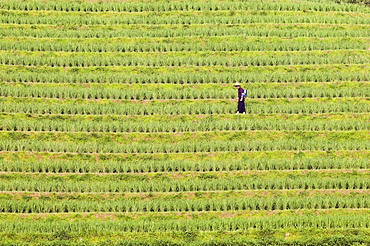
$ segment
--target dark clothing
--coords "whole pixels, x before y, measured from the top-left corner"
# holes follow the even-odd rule
[[[243,99],[242,101],[238,101],[238,112],[241,113],[245,113],[246,111],[245,107],[245,103]]]
[[[244,99],[245,99],[242,94],[243,94],[243,88],[239,87],[238,90],[238,111],[236,111],[240,113],[244,113],[246,112],[245,108],[245,104]]]

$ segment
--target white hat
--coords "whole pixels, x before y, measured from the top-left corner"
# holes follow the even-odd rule
[[[235,83],[234,86],[240,86],[240,84],[239,83]]]

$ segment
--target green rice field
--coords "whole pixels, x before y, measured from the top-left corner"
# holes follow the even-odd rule
[[[21,245],[101,245],[173,245],[179,246],[254,245],[315,246],[370,245],[370,9],[367,5],[328,0],[248,0],[189,0],[166,1],[112,0],[1,0],[0,9],[0,246]],[[246,114],[235,115],[237,105],[235,83],[250,91],[246,100]]]

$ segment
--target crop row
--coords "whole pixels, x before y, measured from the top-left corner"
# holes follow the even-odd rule
[[[92,54],[86,55],[64,54],[16,53],[14,52],[0,53],[0,64],[5,65],[32,66],[70,67],[110,66],[140,66],[159,67],[168,66],[172,67],[177,66],[223,66],[230,67],[253,66],[270,66],[293,65],[306,65],[313,64],[317,65],[324,64],[365,64],[370,63],[370,57],[363,52],[342,52],[336,55],[334,52],[328,53],[297,53],[277,54],[275,53],[266,55],[254,54],[246,56],[242,54],[234,55],[228,57],[224,56],[213,56],[210,54],[206,57],[197,57],[190,54],[179,56],[170,56],[167,52],[167,56],[159,56],[155,57],[151,56],[140,57],[136,56],[112,55],[98,55]]]
[[[309,184],[315,179],[328,183],[339,180],[346,180],[352,182],[347,180],[361,180],[366,183],[370,176],[369,170],[330,170],[322,169],[320,170],[277,170],[273,171],[269,170],[265,171],[256,170],[248,171],[238,171],[226,172],[222,171],[202,172],[201,171],[180,173],[175,172],[155,173],[125,173],[120,174],[114,173],[81,173],[77,174],[73,173],[8,173],[0,175],[0,180],[7,182],[16,182],[20,181],[29,182],[42,182],[49,183],[54,181],[59,184],[64,183],[73,185],[80,184],[88,185],[89,182],[101,184],[105,182],[116,182],[125,185],[128,183],[142,183],[151,187],[153,184],[168,181],[172,181],[177,184],[188,182],[201,182],[212,181],[222,183],[240,180],[247,184],[260,184],[264,181],[270,184],[272,180],[282,180],[287,183],[290,180],[302,180],[307,179]],[[223,194],[213,194],[219,198],[222,196],[231,197],[241,197],[237,194],[225,194],[221,192]],[[149,196],[146,198],[171,197],[164,194],[159,193],[154,196]],[[256,198],[260,196],[255,193],[242,194],[248,196],[255,195]],[[300,196],[305,194],[284,194],[287,196]],[[210,196],[203,196],[197,193],[197,198],[207,198]],[[190,193],[182,198],[194,198]],[[74,200],[73,196],[64,197],[69,199]],[[271,198],[278,194],[270,194]],[[294,188],[293,193],[300,188]],[[327,194],[334,191],[325,191]],[[5,194],[3,198],[9,198]],[[361,185],[358,187],[369,187]],[[343,195],[339,190],[338,194]],[[346,189],[344,185],[341,189]],[[135,194],[133,200],[137,198]],[[358,188],[362,190],[367,188]],[[321,191],[317,194],[323,194]],[[112,197],[109,199],[116,199]],[[27,194],[24,195],[28,198]]]
[[[82,122],[90,122],[90,121],[103,123],[110,123],[115,121],[123,123],[123,122],[135,124],[139,122],[156,122],[159,124],[165,123],[170,124],[175,124],[178,122],[191,122],[195,124],[202,125],[204,121],[210,124],[219,122],[230,121],[230,125],[235,121],[243,121],[239,115],[222,114],[205,116],[203,115],[184,115],[180,117],[168,115],[138,116],[112,115],[101,116],[97,115],[48,115],[32,114],[0,113],[0,118],[3,120],[33,121],[34,120],[42,122],[51,120],[57,122],[69,122],[73,123]],[[304,121],[319,122],[323,120],[333,123],[335,121],[344,121],[342,122],[352,121],[356,124],[355,122],[360,121],[365,122],[368,118],[368,114],[364,113],[352,113],[348,114],[336,113],[331,113],[325,114],[309,114],[301,115],[279,114],[249,115],[247,120],[252,120],[258,122],[263,119],[268,122],[272,120],[281,122],[286,121]],[[359,102],[361,100],[353,100]],[[320,98],[320,100],[327,101]],[[207,103],[211,103],[209,100]]]
[[[298,5],[288,2],[279,2],[267,1],[263,2],[255,1],[250,1],[246,2],[242,1],[223,1],[221,5],[219,1],[209,1],[205,2],[195,1],[185,1],[173,2],[159,1],[137,2],[82,2],[60,1],[37,2],[37,1],[28,2],[10,1],[2,1],[0,4],[1,9],[9,10],[32,11],[61,11],[70,12],[74,11],[79,12],[140,12],[153,11],[157,12],[176,11],[226,11],[249,10],[269,10],[292,11],[329,11],[354,12],[359,11],[368,12],[366,9],[360,6],[352,4],[336,4],[303,2]]]
[[[327,12],[319,12],[316,14],[301,12],[298,14],[294,12],[280,11],[271,12],[263,11],[235,11],[234,15],[230,15],[228,11],[217,11],[210,15],[198,11],[188,12],[185,15],[180,12],[171,12],[172,15],[166,15],[162,16],[148,12],[144,14],[128,15],[124,13],[106,14],[93,15],[90,13],[84,13],[74,12],[77,14],[61,12],[41,12],[38,16],[26,15],[22,12],[4,11],[0,17],[0,24],[21,24],[38,25],[42,24],[55,25],[99,25],[140,24],[162,24],[170,25],[177,24],[187,25],[202,24],[241,24],[250,23],[250,24],[259,23],[289,24],[298,23],[337,24],[370,25],[370,20],[367,15],[363,14],[349,13],[342,13],[338,14]]]
[[[28,102],[0,102],[0,112],[5,113],[49,114],[74,115],[167,115],[192,115],[215,114],[230,114],[236,112],[236,104],[224,101],[206,102],[197,101],[193,102],[186,101],[182,102],[177,101],[171,102],[167,101],[155,104],[155,100],[152,104],[126,103],[122,104],[118,103],[94,103],[74,104],[70,99],[69,103],[61,102],[48,102],[32,100]],[[246,110],[247,114],[274,114],[278,113],[291,114],[339,113],[365,113],[370,111],[370,104],[365,102],[358,101],[330,102],[323,103],[306,101],[301,100],[294,103],[279,104],[278,100],[258,103],[254,102],[247,103]]]
[[[28,240],[37,238],[37,243],[41,245],[54,244],[59,243],[61,238],[68,238],[68,245],[106,245],[108,241],[110,246],[137,246],[154,244],[157,245],[173,245],[184,246],[191,245],[188,241],[196,241],[196,245],[240,245],[244,244],[264,246],[271,245],[272,241],[276,245],[291,244],[285,239],[272,237],[272,239],[268,239],[268,245],[264,237],[260,238],[259,236],[265,233],[265,230],[253,229],[251,233],[247,233],[236,231],[226,232],[214,231],[198,232],[179,231],[165,232],[159,231],[146,233],[140,232],[130,232],[130,233],[118,231],[114,233],[118,239],[120,237],[125,239],[104,240],[108,234],[104,235],[92,235],[85,233],[80,234],[61,229],[51,233],[41,234],[43,233],[3,233],[3,246],[12,246]],[[318,234],[325,236],[317,238],[313,233],[309,236],[295,236],[300,239],[293,239],[295,244],[318,246],[331,242],[339,243],[339,245],[366,245],[370,241],[367,236],[364,236],[367,229],[348,229],[346,235],[343,230],[333,229],[312,229]],[[305,233],[293,228],[289,228],[295,231],[294,235],[300,235]],[[94,243],[87,243],[89,237],[94,237]],[[268,231],[282,230],[286,229],[272,229]],[[50,241],[50,237],[59,239]],[[14,239],[14,235],[17,235],[17,239]],[[250,235],[256,235],[256,239]],[[129,238],[125,234],[130,234]]]
[[[219,178],[175,180],[169,179],[150,181],[145,179],[142,181],[125,181],[117,179],[116,181],[104,180],[99,182],[91,180],[83,181],[78,181],[78,179],[66,181],[63,177],[56,176],[48,180],[42,179],[34,179],[28,180],[7,178],[6,182],[0,182],[0,189],[3,191],[22,192],[66,192],[89,193],[101,192],[106,193],[141,193],[160,192],[215,191],[250,190],[290,190],[303,189],[307,190],[318,189],[342,189],[346,190],[361,189],[366,190],[370,189],[370,182],[369,178],[359,176],[357,177],[323,178],[315,176],[313,177],[297,177],[293,175],[280,180],[275,177],[260,179],[223,179]]]
[[[0,50],[15,51],[13,50],[24,51],[85,52],[160,52],[184,52],[188,51],[199,52],[211,51],[214,52],[218,51],[222,52],[243,51],[303,51],[326,50],[345,50],[349,49],[366,50],[370,47],[368,38],[328,38],[324,39],[320,38],[298,38],[294,39],[274,38],[220,37],[207,38],[197,37],[188,37],[186,38],[150,38],[112,39],[102,39],[80,40],[63,39],[58,41],[47,39],[33,39],[15,38],[2,40],[0,43]],[[41,56],[37,56],[38,60],[45,59]]]
[[[318,170],[272,170],[262,171],[258,170],[244,171],[245,170],[228,172],[223,171],[201,172],[167,172],[158,174],[154,173],[124,173],[120,174],[114,173],[81,173],[77,174],[71,173],[11,173],[2,174],[0,180],[12,182],[20,181],[29,182],[42,182],[49,183],[54,181],[59,183],[82,184],[111,182],[116,182],[124,184],[129,183],[142,183],[150,186],[157,182],[174,181],[175,184],[188,182],[201,182],[212,181],[222,183],[240,180],[247,184],[256,182],[259,184],[264,181],[270,184],[272,180],[282,180],[287,183],[290,180],[301,180],[308,179],[309,183],[315,179],[320,180],[327,183],[332,181],[343,180],[361,180],[366,183],[370,176],[369,170],[343,170],[339,169],[331,170],[322,169]],[[331,155],[323,153],[322,155],[329,158]],[[298,152],[297,156],[306,154]],[[348,156],[352,151],[347,151]],[[341,189],[346,189],[344,185]],[[358,188],[362,190],[367,188]],[[364,187],[362,184],[360,187]]]
[[[40,152],[73,153],[186,153],[209,152],[240,151],[265,151],[288,150],[302,151],[309,150],[329,151],[338,150],[370,150],[370,145],[369,141],[357,140],[346,141],[342,140],[338,141],[317,139],[310,140],[294,139],[285,139],[283,140],[268,141],[264,140],[210,141],[201,140],[194,142],[185,141],[176,143],[140,143],[134,142],[130,144],[104,143],[93,142],[85,143],[80,143],[56,141],[24,140],[0,140],[0,151],[23,151]]]
[[[361,196],[362,204],[369,204],[369,200],[363,198],[369,194],[370,190],[334,190],[330,189],[328,190],[242,190],[229,192],[229,191],[196,192],[168,193],[158,192],[152,193],[87,193],[64,193],[60,192],[56,193],[44,192],[11,192],[5,191],[0,193],[0,201],[4,204],[9,200],[16,202],[31,201],[42,206],[43,201],[48,202],[67,201],[78,201],[82,202],[91,201],[95,202],[100,201],[106,201],[108,206],[110,202],[117,202],[121,201],[132,206],[134,201],[143,202],[154,202],[159,201],[178,202],[183,204],[189,201],[191,205],[197,201],[204,202],[208,200],[214,204],[220,199],[225,203],[239,200],[243,203],[245,199],[250,198],[253,203],[257,202],[257,199],[263,199],[265,202],[269,200],[274,203],[279,202],[282,198],[287,198],[290,202],[295,203],[298,198],[306,199],[306,204],[312,203],[311,199],[318,198],[322,204],[326,203],[326,199],[335,198],[338,203],[341,199],[348,204],[352,201],[350,198],[354,198],[354,201]],[[264,215],[269,213],[260,213],[257,211],[245,211],[239,211],[245,215]],[[309,210],[302,208],[301,212],[309,213]],[[333,209],[331,213],[340,212],[341,208],[337,210]],[[170,216],[174,212],[170,212],[162,215]],[[220,210],[218,214],[228,214]],[[135,217],[134,213],[127,216]],[[149,214],[142,214],[145,216],[152,216]],[[61,214],[58,216],[62,217],[66,215]],[[281,213],[287,213],[287,211],[281,211]],[[154,216],[160,216],[162,214],[156,214]],[[40,216],[38,213],[35,217]],[[32,215],[27,216],[32,217]]]
[[[82,220],[77,222],[63,221],[31,220],[33,221],[6,220],[0,221],[0,232],[5,233],[26,233],[30,234],[41,233],[56,233],[61,232],[70,233],[87,236],[112,235],[112,233],[133,232],[139,232],[143,233],[154,232],[167,232],[179,231],[183,232],[204,231],[216,231],[220,232],[227,231],[246,231],[250,229],[258,230],[267,229],[294,228],[303,229],[320,229],[339,228],[346,229],[353,228],[362,229],[370,227],[370,223],[367,217],[361,214],[336,215],[311,215],[289,216],[267,217],[233,218],[192,219],[180,220],[173,219],[171,220],[152,221],[144,220],[118,220],[86,221]]]
[[[370,208],[370,203],[366,194],[361,196],[344,197],[330,196],[298,197],[266,198],[237,198],[219,199],[215,200],[211,199],[186,200],[176,199],[170,200],[166,199],[162,199],[139,201],[132,199],[107,200],[102,201],[86,200],[50,200],[46,197],[37,200],[31,199],[20,200],[4,199],[0,199],[0,213],[58,213],[91,212],[164,212],[192,212],[215,211],[257,210],[265,210],[269,211],[274,210],[319,209],[355,209]]]
[[[104,132],[108,133],[143,132],[151,133],[160,132],[187,132],[210,131],[254,131],[258,130],[293,131],[339,131],[366,130],[370,130],[370,123],[366,122],[362,119],[358,120],[353,119],[345,120],[315,120],[311,119],[305,120],[263,119],[211,120],[207,120],[198,122],[184,121],[161,122],[155,121],[131,121],[127,119],[117,120],[109,122],[95,121],[91,120],[87,121],[65,120],[51,119],[52,120],[33,119],[35,120],[27,119],[20,120],[19,118],[9,119],[2,117],[0,124],[0,131],[31,131],[46,132],[50,131],[65,132]]]
[[[143,161],[139,160],[133,161],[104,161],[66,160],[12,161],[0,161],[0,171],[5,172],[63,173],[150,173],[173,172],[203,172],[220,171],[225,172],[230,171],[263,170],[261,171],[276,170],[312,170],[335,169],[370,169],[370,164],[366,158],[351,158],[325,157],[310,158],[298,157],[291,159],[273,159],[263,158],[257,159],[247,158],[244,160],[222,160],[212,161],[208,160],[204,161],[199,160],[195,161],[184,160],[180,161],[174,160],[149,160]]]
[[[0,85],[0,97],[7,97],[49,98],[62,99],[104,99],[133,100],[188,99],[233,99],[237,97],[237,92],[231,88],[214,87],[206,89],[198,88],[158,89],[160,88],[133,88],[135,89],[100,87],[93,88],[79,87],[67,87],[62,85],[58,86],[49,87],[44,84],[40,86],[8,86]],[[343,87],[332,85],[313,88],[293,88],[286,86],[282,86],[278,88],[253,88],[254,86],[247,85],[248,92],[248,98],[295,98],[344,97],[370,97],[370,92],[368,84],[359,84],[362,87]]]
[[[312,131],[273,131],[269,130],[261,131],[247,131],[218,131],[192,132],[184,132],[180,134],[176,134],[164,132],[152,133],[100,133],[96,132],[92,133],[80,132],[67,133],[63,132],[0,132],[0,140],[7,140],[11,139],[18,140],[22,140],[65,141],[78,143],[91,141],[97,143],[101,143],[108,142],[112,144],[132,144],[132,140],[138,143],[145,143],[154,142],[155,144],[168,143],[179,143],[185,141],[194,141],[206,139],[210,141],[226,140],[230,141],[235,140],[240,140],[245,139],[246,142],[252,139],[258,140],[258,139],[274,141],[275,140],[299,139],[306,140],[320,140],[335,139],[338,141],[348,140],[349,139],[354,140],[358,139],[362,140],[369,139],[368,132],[367,130],[348,131],[320,131],[316,130]]]
[[[324,38],[333,37],[341,38],[350,37],[365,38],[370,36],[370,29],[361,25],[356,26],[340,25],[322,27],[307,24],[305,25],[270,25],[266,24],[260,25],[256,24],[252,25],[193,25],[185,28],[181,25],[172,25],[171,29],[166,25],[162,26],[158,25],[130,25],[124,26],[124,29],[120,29],[122,25],[118,26],[109,26],[109,29],[104,26],[82,27],[77,30],[73,27],[49,26],[34,26],[31,29],[29,25],[1,25],[2,30],[0,37],[22,37],[45,38],[67,38],[71,39],[78,38],[103,38],[107,39],[118,38],[148,38],[191,37],[205,37],[228,36],[263,37],[295,38],[300,37]]]
[[[78,70],[78,73],[71,70],[61,71],[54,69],[27,68],[21,67],[9,67],[9,69],[2,67],[0,82],[22,82],[45,83],[71,83],[80,84],[84,83],[129,84],[206,84],[210,83],[225,84],[229,84],[237,82],[242,83],[270,83],[274,82],[281,83],[314,82],[368,81],[370,81],[370,74],[366,72],[366,67],[357,71],[353,71],[344,68],[339,71],[317,71],[313,68],[306,67],[307,71],[287,71],[249,72],[241,70],[233,72],[203,72],[205,71],[176,73],[172,70],[165,73],[157,73],[151,70],[150,74],[144,71],[136,73],[107,71],[98,71],[104,68],[96,67],[96,71],[86,71]],[[21,70],[19,71],[13,71],[10,69]]]
[[[324,159],[338,157],[353,163],[353,168],[358,170],[358,167],[364,166],[361,161],[366,159],[369,155],[369,151],[356,151],[352,150],[344,151],[293,151],[282,150],[280,151],[266,151],[244,152],[226,152],[204,153],[175,153],[169,154],[165,153],[151,154],[129,154],[125,153],[119,154],[98,154],[58,153],[53,153],[41,152],[36,153],[26,152],[1,152],[0,157],[2,161],[11,162],[16,162],[23,158],[25,167],[29,162],[34,163],[47,160],[78,162],[84,163],[86,162],[99,163],[104,167],[104,162],[111,163],[126,163],[131,166],[131,163],[147,163],[172,161],[176,161],[180,164],[172,166],[175,168],[182,163],[191,162],[198,163],[209,162],[213,163],[220,162],[227,160],[233,160],[238,161],[245,160],[246,162],[251,159],[262,160],[261,163],[273,163],[268,160],[283,159],[281,158],[302,160],[301,165],[295,166],[304,168],[307,160],[314,160],[306,163],[313,163],[318,158],[317,163],[306,167],[309,169],[316,167],[328,167],[328,169],[335,169],[336,166],[330,162],[326,165],[319,159]],[[284,168],[274,165],[269,167],[278,169],[291,168],[295,168],[287,164]],[[261,168],[268,167],[269,164],[262,164]],[[347,166],[350,170],[351,166],[349,162]],[[140,168],[142,164],[138,164],[137,167]],[[137,170],[128,168],[127,170]],[[121,169],[110,169],[113,170],[119,170]],[[118,166],[111,166],[114,168]],[[211,170],[218,170],[214,168]],[[171,168],[167,166],[166,168]]]

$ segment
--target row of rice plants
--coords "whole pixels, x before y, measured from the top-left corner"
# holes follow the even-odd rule
[[[291,131],[341,131],[370,130],[370,122],[366,122],[362,119],[357,120],[353,119],[345,120],[315,120],[311,119],[305,120],[298,120],[266,119],[238,119],[232,120],[228,119],[219,121],[213,120],[194,122],[188,121],[184,122],[180,121],[171,122],[145,121],[130,121],[126,119],[110,121],[109,122],[95,121],[56,120],[56,119],[47,120],[41,119],[28,119],[10,118],[2,117],[0,124],[0,131],[32,131],[49,132],[53,131],[64,132],[106,132],[115,133],[144,132],[148,133],[165,132],[187,132],[210,131],[256,131],[260,130]]]
[[[229,12],[225,11],[213,12],[213,15],[207,15],[199,11],[188,11],[185,16],[181,12],[171,12],[172,15],[166,16],[156,15],[150,12],[126,15],[126,13],[104,14],[96,14],[76,12],[42,12],[42,14],[31,16],[24,15],[22,11],[16,12],[3,10],[0,19],[0,24],[57,25],[105,25],[140,24],[144,25],[151,24],[171,25],[176,24],[188,25],[201,24],[233,24],[256,23],[265,23],[286,24],[305,23],[332,24],[370,25],[370,20],[366,14],[348,13],[342,13],[340,16],[330,12],[318,12],[314,15],[308,12],[300,12],[299,15],[295,12],[281,11],[272,12],[264,11],[235,11],[234,15],[229,15]]]
[[[172,29],[165,25],[128,25],[121,28],[122,25],[118,26],[109,26],[109,29],[104,26],[82,27],[76,31],[74,27],[52,26],[32,26],[35,28],[29,28],[29,25],[1,25],[2,29],[0,37],[17,37],[40,38],[61,38],[65,39],[84,38],[139,38],[149,38],[188,37],[242,36],[251,37],[269,37],[292,38],[302,37],[321,38],[337,37],[346,38],[350,37],[365,38],[370,36],[370,30],[361,25],[354,26],[348,25],[332,25],[320,26],[309,24],[278,25],[260,24],[245,24],[241,25],[195,25],[189,26],[185,29],[180,25],[173,25]]]
[[[44,115],[36,114],[34,115],[18,113],[1,113],[0,117],[5,120],[10,120],[17,119],[20,121],[27,121],[38,120],[41,122],[45,120],[53,120],[57,122],[69,121],[70,122],[88,122],[92,121],[97,122],[106,123],[114,121],[130,123],[130,122],[134,124],[142,121],[149,122],[167,123],[169,124],[179,122],[192,122],[201,125],[203,121],[212,124],[212,122],[222,122],[228,119],[230,122],[239,121],[243,121],[239,115],[220,114],[216,115],[183,115],[180,117],[176,117],[169,115],[163,115],[159,116],[155,115],[149,116],[136,116],[114,115],[88,115],[90,116],[82,115]],[[268,121],[273,120],[281,122],[286,121],[303,121],[307,120],[311,122],[325,120],[328,122],[341,121],[347,121],[351,120],[356,121],[361,121],[365,122],[368,118],[367,113],[353,113],[349,114],[335,113],[329,113],[327,114],[309,114],[301,115],[279,114],[255,115],[249,115],[247,120],[255,120],[258,122],[262,119]],[[347,99],[341,98],[341,100],[335,98],[331,100],[346,101]],[[317,101],[330,101],[330,100],[321,98]],[[17,100],[33,100],[31,99],[14,99]],[[353,99],[357,102],[361,102],[361,100]],[[279,101],[279,103],[286,103],[282,101]],[[51,101],[50,103],[55,103],[55,101]],[[138,101],[130,101],[139,103]],[[297,99],[290,99],[293,101]],[[172,100],[167,103],[173,102]],[[269,102],[270,100],[265,100]],[[210,103],[211,101],[206,102]]]
[[[226,191],[198,192],[168,193],[159,192],[161,193],[112,193],[108,194],[100,193],[88,193],[84,194],[76,193],[48,193],[26,192],[7,192],[1,195],[1,200],[12,199],[18,201],[25,200],[42,201],[44,200],[53,202],[62,200],[71,201],[85,201],[89,200],[94,201],[103,201],[105,200],[114,202],[119,200],[126,201],[153,201],[160,200],[186,202],[184,201],[189,201],[193,202],[198,201],[205,201],[209,199],[216,201],[219,199],[225,201],[229,199],[232,201],[249,198],[257,199],[263,197],[262,199],[273,199],[292,198],[293,200],[301,197],[308,198],[306,199],[317,197],[320,199],[326,198],[330,195],[337,198],[362,197],[370,192],[366,190],[345,190],[341,189],[342,190],[261,190],[247,191],[249,190],[234,191],[230,192]],[[259,213],[256,211],[245,211],[245,214],[263,215],[263,213]],[[302,212],[309,213],[309,210],[303,209]],[[199,177],[209,175],[207,174],[201,174]],[[333,210],[330,212],[338,212],[338,210]],[[368,204],[367,200],[362,204]],[[282,211],[282,213],[286,213],[286,211]],[[167,217],[170,213],[166,213]],[[136,216],[132,214],[128,216]],[[227,212],[223,214],[229,214]]]
[[[166,57],[162,56],[155,57],[147,56],[145,57],[117,55],[113,56],[109,54],[101,55],[89,54],[88,56],[84,55],[67,54],[29,53],[18,53],[14,52],[5,52],[0,53],[0,64],[5,65],[32,66],[70,67],[110,66],[141,66],[158,67],[169,66],[173,67],[178,66],[224,66],[229,67],[252,66],[271,66],[294,65],[308,65],[313,64],[317,65],[326,64],[366,64],[370,62],[370,57],[363,52],[351,51],[352,52],[330,53],[297,53],[260,55],[256,54],[246,56],[243,54],[233,55],[229,57],[221,56],[213,56],[210,54],[206,57],[202,57],[190,56],[193,54],[185,54],[170,57],[168,53]]]
[[[241,210],[245,211],[254,210],[265,210],[269,211],[276,210],[317,209],[361,209],[370,207],[370,203],[367,199],[368,195],[349,196],[326,196],[298,197],[257,198],[251,197],[246,198],[210,199],[202,199],[188,200],[174,199],[170,200],[166,199],[160,199],[140,201],[131,198],[126,199],[112,200],[108,199],[95,201],[90,199],[82,200],[49,200],[46,195],[41,199],[27,199],[23,200],[5,199],[0,199],[0,213],[54,213],[99,212],[109,212],[113,213],[122,212],[130,212],[134,213],[141,212],[193,212],[216,211],[234,211]]]
[[[190,132],[185,132],[181,134],[175,134],[163,132],[155,133],[81,133],[45,132],[0,132],[0,139],[7,140],[12,139],[35,140],[39,139],[47,141],[50,140],[62,140],[76,142],[76,143],[88,141],[101,141],[103,140],[107,142],[124,144],[131,143],[134,138],[136,142],[147,143],[148,141],[174,143],[191,140],[194,141],[201,139],[214,140],[228,140],[244,138],[248,139],[253,138],[258,138],[263,140],[268,139],[290,139],[294,138],[311,139],[315,138],[322,139],[340,139],[344,140],[351,139],[365,139],[369,138],[366,130],[360,131],[323,131],[275,131],[273,132],[269,130],[265,131],[245,131],[224,131]]]
[[[340,178],[327,178],[316,175],[313,177],[299,177],[291,175],[283,179],[279,179],[275,177],[254,179],[250,178],[238,179],[224,179],[220,178],[175,180],[173,179],[155,180],[131,181],[125,181],[117,179],[115,181],[109,180],[94,181],[91,176],[86,181],[78,181],[78,177],[73,180],[67,180],[61,176],[57,176],[49,177],[49,179],[32,177],[28,178],[18,178],[4,177],[8,175],[3,175],[2,179],[7,181],[0,183],[0,187],[2,191],[22,192],[57,192],[98,193],[140,193],[163,192],[185,192],[208,191],[222,191],[245,190],[311,190],[332,189],[355,190],[353,189],[368,190],[370,187],[370,181],[368,177],[364,175],[358,175],[355,177],[346,177],[342,174]]]
[[[191,102],[184,100],[183,102],[173,101],[174,102],[166,101],[149,104],[131,103],[127,102],[123,104],[113,103],[86,102],[82,104],[73,104],[75,101],[70,100],[68,103],[60,101],[53,101],[45,102],[46,99],[40,100],[28,100],[22,99],[21,103],[13,100],[8,102],[0,101],[0,112],[5,113],[45,114],[78,115],[194,115],[217,114],[234,114],[236,111],[236,104],[223,101]],[[333,113],[368,113],[370,110],[370,104],[362,100],[353,100],[317,102],[307,101],[301,99],[291,103],[278,104],[282,102],[278,100],[273,100],[259,103],[253,102],[247,103],[246,110],[247,114],[310,114]]]
[[[199,88],[186,88],[184,87],[176,89],[144,88],[120,88],[98,87],[87,88],[84,86],[79,87],[75,86],[71,87],[62,86],[46,86],[46,84],[40,85],[25,85],[21,86],[17,85],[0,85],[0,96],[5,97],[51,98],[62,99],[106,99],[129,100],[144,100],[177,99],[233,99],[237,96],[235,91],[230,84],[230,88],[214,87],[205,89]],[[370,97],[370,92],[368,88],[368,83],[362,83],[360,87],[346,87],[336,84],[324,85],[320,87],[304,88],[297,88],[284,85],[279,87],[269,88],[252,88],[256,85],[247,85],[249,91],[248,98],[295,98],[344,97]]]
[[[24,71],[36,73],[43,73],[47,72],[54,73],[84,73],[107,74],[111,73],[120,74],[126,73],[129,77],[134,75],[139,76],[143,74],[147,75],[148,77],[169,74],[169,77],[175,77],[178,79],[186,80],[189,74],[200,74],[202,78],[209,76],[213,74],[214,77],[218,77],[222,74],[234,74],[239,77],[242,73],[245,76],[251,73],[269,73],[271,78],[272,77],[271,73],[300,73],[305,72],[305,74],[316,73],[339,72],[357,72],[361,76],[366,73],[367,65],[359,64],[360,65],[351,64],[347,65],[341,64],[332,64],[326,65],[324,64],[320,66],[310,65],[280,66],[258,66],[236,67],[208,66],[204,66],[198,67],[194,66],[184,67],[142,67],[138,66],[134,67],[127,66],[105,67],[75,67],[71,68],[53,67],[36,67],[14,66],[10,66],[0,65],[0,68],[5,72],[15,72]],[[244,78],[244,81],[248,82],[248,78]],[[148,81],[144,81],[141,83],[149,83]],[[225,82],[225,84],[229,84],[230,82]],[[196,78],[194,75],[192,78]]]
[[[221,4],[217,1],[206,1],[208,2],[190,1],[168,2],[163,1],[133,2],[103,2],[99,3],[93,2],[81,2],[59,1],[38,2],[36,1],[30,2],[4,1],[0,5],[0,9],[9,10],[32,11],[61,11],[70,12],[74,11],[79,12],[135,12],[159,11],[161,12],[172,11],[225,11],[248,10],[268,10],[291,11],[326,11],[355,12],[357,11],[368,12],[366,8],[358,5],[349,4],[321,3],[302,2],[298,5],[290,2],[278,2],[267,1],[263,3],[256,1],[245,2],[243,1],[225,1]]]
[[[175,143],[140,143],[134,142],[130,144],[104,143],[98,143],[97,141],[85,143],[78,143],[59,141],[22,140],[0,140],[0,151],[19,151],[42,152],[69,153],[185,153],[243,151],[270,151],[285,150],[304,151],[309,150],[314,151],[357,150],[370,150],[370,144],[368,140],[338,140],[334,141],[327,139],[311,139],[307,140],[299,139],[285,139],[283,140],[276,140],[273,142],[270,140],[233,141],[199,141],[193,142],[186,141]]]
[[[102,161],[70,160],[69,159],[61,160],[46,160],[30,161],[26,160],[18,161],[0,160],[0,171],[5,172],[65,173],[150,173],[173,172],[206,172],[217,171],[221,172],[236,171],[245,171],[260,170],[264,171],[275,170],[314,170],[337,169],[368,169],[370,165],[364,153],[363,158],[341,158],[334,156],[323,156],[307,158],[279,159],[262,158],[256,159],[248,158],[244,160],[237,160],[231,159],[226,161],[224,160],[199,160],[195,161],[185,160],[180,161],[176,160],[149,160],[143,161],[139,160],[133,161]]]
[[[113,84],[207,84],[211,83],[220,84],[229,84],[237,82],[242,83],[286,83],[309,82],[325,82],[370,81],[370,74],[365,71],[365,68],[359,68],[359,71],[351,71],[347,68],[340,71],[316,71],[312,68],[306,67],[307,71],[288,71],[284,72],[278,71],[260,72],[250,72],[242,71],[213,73],[200,71],[196,73],[190,72],[177,73],[170,71],[158,74],[148,74],[143,72],[134,74],[127,72],[122,73],[111,71],[100,72],[98,71],[85,71],[73,72],[73,70],[60,71],[56,69],[41,68],[32,68],[32,72],[30,72],[31,68],[26,68],[2,67],[1,72],[1,81],[12,82],[52,83],[63,83],[80,84],[84,83]]]
[[[370,223],[367,217],[361,214],[347,214],[345,215],[333,214],[327,215],[311,215],[287,216],[249,217],[248,219],[242,218],[223,218],[201,219],[169,219],[156,221],[142,220],[93,220],[69,221],[63,220],[57,221],[47,220],[47,218],[39,220],[19,220],[11,219],[0,221],[0,232],[7,234],[19,233],[32,235],[39,234],[65,232],[80,236],[112,235],[112,233],[119,235],[123,232],[139,232],[143,233],[154,232],[173,232],[216,231],[220,232],[227,231],[267,230],[287,228],[292,229],[311,229],[315,230],[320,229],[348,229],[352,228],[363,229],[370,227]]]
[[[368,38],[299,38],[295,39],[275,38],[258,38],[232,37],[215,37],[211,39],[207,39],[198,37],[185,37],[183,38],[134,38],[122,40],[123,39],[106,39],[80,40],[62,39],[58,41],[47,39],[31,39],[17,38],[2,40],[0,43],[0,49],[12,51],[16,50],[23,51],[51,51],[58,52],[62,51],[67,52],[136,52],[180,52],[211,51],[216,52],[251,51],[303,51],[326,50],[346,50],[350,49],[361,50],[366,50],[370,47]],[[39,60],[44,59],[38,56]]]
[[[368,170],[324,170],[322,169],[313,171],[301,170],[282,170],[268,171],[253,170],[246,172],[244,170],[240,171],[226,172],[222,171],[202,172],[187,172],[183,173],[167,172],[158,174],[154,173],[128,173],[124,174],[108,173],[81,173],[77,174],[59,173],[10,173],[4,174],[0,177],[2,180],[15,181],[39,181],[52,182],[83,183],[87,184],[90,182],[102,183],[107,182],[120,182],[124,184],[133,182],[146,184],[167,181],[181,182],[192,181],[218,181],[222,182],[227,181],[243,180],[247,183],[256,181],[260,182],[265,181],[268,183],[278,177],[282,180],[286,179],[291,180],[308,178],[310,180],[316,179],[333,180],[340,178],[347,179],[357,179],[361,178],[365,181],[370,178],[370,174]],[[220,198],[222,194],[227,197],[241,197],[237,194],[225,195],[222,191],[220,195],[214,194]],[[155,196],[149,196],[146,198],[164,197],[168,195],[159,193]],[[196,198],[207,198],[206,194],[197,194]],[[294,194],[284,194],[291,197]],[[331,156],[327,153],[322,156]],[[352,151],[347,151],[348,156]],[[275,195],[271,193],[265,196]],[[189,199],[194,196],[188,195]],[[243,194],[243,196],[248,196],[248,194]],[[317,193],[323,194],[321,191]],[[292,193],[297,192],[292,190]],[[254,196],[259,197],[259,195]]]

